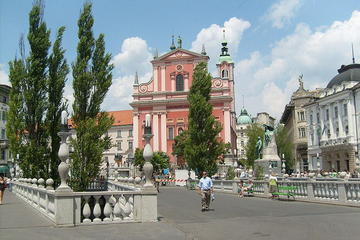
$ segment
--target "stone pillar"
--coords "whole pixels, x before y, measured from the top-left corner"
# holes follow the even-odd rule
[[[139,126],[139,121],[138,117],[139,115],[138,113],[134,113],[133,118],[133,141],[134,149],[138,148],[139,146],[139,130],[138,132]]]
[[[60,191],[56,190],[55,193],[55,221],[56,225],[69,226],[73,226],[74,224],[74,196],[72,191]]]
[[[340,202],[346,202],[347,198],[346,195],[345,184],[344,182],[340,182],[339,184],[338,182],[338,197]]]
[[[156,66],[154,67],[153,76],[153,80],[154,92],[157,92],[158,90],[158,67]]]
[[[307,184],[307,190],[308,198],[309,200],[313,200],[315,199],[314,195],[313,182],[313,181],[309,182]]]
[[[342,104],[339,100],[337,103],[338,111],[338,119],[339,133],[339,137],[342,138],[345,136],[343,127],[342,118]]]
[[[166,73],[165,69],[166,71],[166,66],[162,66],[161,69],[161,91],[166,91],[165,85],[166,83]]]
[[[166,117],[166,113],[164,112],[165,113],[161,113],[161,136],[160,134],[161,138],[161,148],[160,150],[166,153],[167,151],[167,128]]]
[[[145,119],[145,131],[143,137],[144,137],[146,142],[143,153],[143,156],[145,160],[145,165],[144,163],[143,169],[145,176],[145,183],[142,187],[149,188],[154,188],[154,186],[151,181],[153,172],[153,166],[150,162],[153,156],[153,152],[150,143],[151,138],[153,137],[151,127],[151,118],[150,114],[146,114]]]
[[[154,136],[153,141],[154,147],[154,151],[159,151],[159,129],[158,122],[159,124],[158,117],[158,113],[155,112],[153,115],[153,132]]]

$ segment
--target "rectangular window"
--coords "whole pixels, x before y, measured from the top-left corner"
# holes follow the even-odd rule
[[[347,124],[345,127],[345,132],[347,136],[349,132],[349,128]]]
[[[305,128],[301,128],[301,137],[304,138],[306,137],[306,133]]]
[[[3,111],[2,114],[2,120],[5,121],[6,121],[6,111]]]
[[[117,130],[117,138],[121,138],[121,130]]]
[[[134,142],[130,141],[129,140],[128,145],[129,150],[133,150],[133,143]]]
[[[336,105],[334,108],[334,117],[337,118],[338,118],[338,108]]]
[[[343,104],[344,116],[347,116],[348,114],[347,108],[347,104],[345,104],[347,103]]]
[[[312,126],[313,122],[313,116],[314,115],[310,114],[310,123]]]
[[[173,127],[169,127],[168,130],[168,139],[170,140],[174,139],[174,128]]]
[[[116,142],[117,148],[117,150],[122,150],[121,142],[123,141],[118,141]]]
[[[331,133],[329,128],[327,131],[327,137],[330,138],[331,138]]]
[[[241,131],[240,136],[243,137],[244,135],[243,131],[242,133]]]
[[[241,141],[241,146],[244,146],[244,141]]]
[[[336,135],[338,138],[339,134],[339,127],[337,127],[336,130]]]
[[[1,129],[1,139],[6,139],[5,129]]]
[[[132,137],[133,137],[133,130],[129,130],[128,134],[129,132],[129,135],[127,136]]]
[[[3,150],[2,150],[1,154],[2,152],[1,156],[1,160],[6,160],[6,152],[7,151]]]
[[[317,123],[320,123],[320,113],[317,113]]]
[[[326,109],[326,120],[329,120],[329,109]]]
[[[300,119],[301,121],[305,121],[305,114],[302,110],[302,112],[300,112]]]

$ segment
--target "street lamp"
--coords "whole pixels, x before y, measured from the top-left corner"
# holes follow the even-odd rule
[[[319,153],[316,153],[317,161],[317,169],[319,173],[320,171],[320,162]]]
[[[133,166],[133,176],[135,179],[135,168],[134,159],[134,155],[132,151],[130,151],[127,157],[127,160],[129,164],[130,162]]]
[[[282,154],[282,172],[284,175],[286,171],[285,160],[286,162],[285,157],[285,156],[286,155]]]

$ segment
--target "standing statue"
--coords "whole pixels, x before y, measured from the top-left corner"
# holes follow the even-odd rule
[[[260,136],[258,136],[258,139],[256,145],[256,155],[258,159],[261,159],[262,145],[262,141]]]
[[[267,147],[270,143],[272,139],[273,133],[273,132],[269,126],[265,125],[265,134],[264,139],[265,137],[264,141],[265,139],[264,143],[265,141],[265,147]]]
[[[178,44],[178,48],[182,48],[182,40],[180,36],[178,36],[178,41],[177,39]]]

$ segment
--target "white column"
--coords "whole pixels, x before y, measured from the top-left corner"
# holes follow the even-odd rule
[[[226,143],[230,142],[231,144],[231,140],[230,123],[230,115],[229,108],[225,108],[224,111],[224,129],[225,137],[224,142]]]
[[[184,78],[184,91],[188,91],[189,90],[189,75],[187,75],[188,77]]]
[[[163,66],[161,68],[161,91],[165,91],[165,81],[166,83],[165,78],[165,72],[166,68],[167,67]]]
[[[331,135],[331,137],[329,138],[334,139],[335,134],[334,127],[333,118],[334,120],[334,111],[333,107],[334,108],[333,104],[328,104],[327,107],[328,105],[329,113],[329,127]]]
[[[157,92],[158,90],[158,71],[157,67],[155,67],[153,73],[153,78],[154,78],[153,82],[154,86],[154,92]]]
[[[158,117],[158,113],[154,113],[153,118],[153,136],[154,134],[153,141],[153,150],[155,151],[159,151],[159,134]]]
[[[345,134],[344,133],[342,119],[343,113],[342,108],[342,104],[339,100],[337,103],[338,111],[338,120],[339,132],[339,136],[340,138],[344,137]]]
[[[161,116],[161,151],[166,152],[167,152],[167,141],[166,130],[167,132],[166,123],[166,113],[162,113]]]
[[[138,130],[139,125],[138,124],[138,115],[137,113],[133,115],[133,134],[134,138],[133,141],[134,149],[135,149],[139,147],[138,142],[139,137]]]

